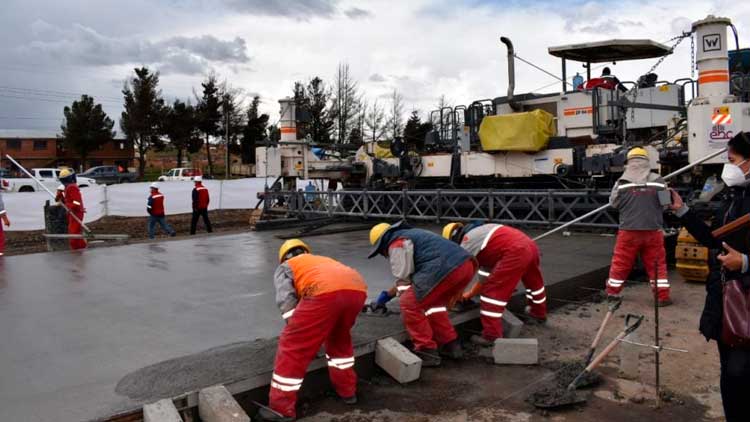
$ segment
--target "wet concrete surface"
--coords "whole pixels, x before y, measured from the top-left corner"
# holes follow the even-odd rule
[[[93,249],[78,253],[54,253],[7,257],[0,265],[0,421],[62,421],[91,420],[134,408],[140,404],[200,386],[231,381],[266,370],[272,361],[276,336],[283,324],[274,303],[272,276],[281,242],[272,232],[206,237],[175,241]],[[608,266],[613,238],[593,235],[550,237],[540,242],[544,274],[549,285]],[[366,231],[308,238],[315,252],[332,256],[362,272],[368,283],[371,298],[392,284],[387,265],[383,258],[367,259]],[[397,319],[360,318],[354,341],[365,342],[402,329]]]

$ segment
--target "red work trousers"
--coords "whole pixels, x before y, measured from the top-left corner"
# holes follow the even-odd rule
[[[341,290],[312,297],[305,297],[298,304],[279,338],[270,392],[269,405],[272,409],[286,416],[296,417],[296,409],[297,393],[301,386],[309,364],[324,342],[328,363],[329,377],[338,395],[342,397],[350,397],[356,394],[357,377],[353,368],[354,359],[351,330],[366,301],[366,293],[361,291]]]
[[[641,231],[633,230],[619,230],[617,236],[616,243],[611,263],[609,277],[606,287],[607,295],[617,295],[621,293],[624,283],[631,271],[636,259],[639,254],[649,277],[652,289],[656,288],[659,301],[669,300],[670,294],[669,282],[667,276],[666,254],[664,246],[664,236],[660,230]]]
[[[72,215],[68,214],[68,234],[82,234],[82,227],[80,223],[74,219]],[[69,241],[70,247],[72,250],[83,249],[87,247],[87,242],[83,239],[75,239],[71,238]],[[83,213],[76,213],[76,217],[83,221]]]
[[[536,318],[543,319],[547,317],[547,309],[545,288],[540,266],[540,260],[538,247],[534,242],[525,236],[517,238],[510,246],[507,238],[493,237],[481,254],[493,254],[493,250],[497,251],[497,255],[503,257],[496,262],[489,275],[483,284],[480,296],[480,318],[483,328],[482,336],[488,340],[494,340],[503,337],[503,330],[502,317],[508,302],[520,281],[526,289],[526,297],[530,310],[530,314]]]
[[[475,259],[469,259],[451,272],[428,294],[419,302],[411,286],[400,295],[400,306],[403,322],[416,350],[435,350],[439,345],[443,345],[457,339],[457,334],[449,319],[448,308],[449,302],[462,292],[474,276],[477,265]]]

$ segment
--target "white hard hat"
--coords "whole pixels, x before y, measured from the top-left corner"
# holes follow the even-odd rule
[[[158,189],[159,187],[159,185],[155,182],[154,182],[150,184],[150,188],[153,189]]]
[[[63,191],[65,190],[65,186],[61,184],[61,186],[60,184],[57,188],[58,191]]]
[[[202,180],[202,176],[198,175],[193,178],[194,182],[201,182]]]

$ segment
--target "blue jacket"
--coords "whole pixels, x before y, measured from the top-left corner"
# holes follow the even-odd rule
[[[414,245],[414,263],[415,269],[411,278],[413,289],[418,300],[422,300],[450,273],[468,260],[474,259],[469,253],[458,245],[434,233],[426,230],[395,226],[385,232],[379,245],[381,250],[387,250],[389,244],[398,238],[408,238]]]

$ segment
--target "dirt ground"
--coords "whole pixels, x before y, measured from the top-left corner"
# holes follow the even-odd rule
[[[94,233],[105,234],[126,234],[130,236],[130,243],[147,240],[147,217],[105,217],[88,225]],[[48,251],[43,235],[44,231],[39,231],[15,231],[5,232],[6,240],[6,255],[16,255]],[[250,228],[249,220],[253,210],[216,210],[208,212],[214,233],[222,233],[242,231]],[[169,215],[166,220],[176,231],[178,237],[189,235],[192,214]],[[166,234],[162,232],[160,227],[157,227],[157,238],[167,238]],[[205,233],[202,220],[199,220],[197,233]],[[90,246],[105,246],[101,243],[95,243]],[[117,244],[116,242],[107,242],[107,246]]]
[[[620,347],[613,351],[598,370],[604,381],[593,389],[587,404],[554,411],[540,411],[525,401],[534,391],[551,384],[555,377],[554,371],[563,363],[582,360],[606,311],[604,303],[569,303],[551,313],[546,326],[524,327],[522,336],[538,338],[540,347],[540,364],[536,366],[500,366],[472,352],[462,361],[445,363],[441,368],[424,368],[420,380],[405,386],[399,385],[383,372],[369,379],[361,380],[359,390],[360,402],[352,409],[332,398],[302,403],[303,420],[309,422],[420,421],[561,421],[593,422],[598,421],[708,421],[723,420],[718,385],[719,373],[718,354],[715,343],[707,343],[697,330],[698,322],[704,299],[704,286],[700,284],[687,284],[674,271],[671,275],[675,305],[660,309],[660,330],[663,346],[686,349],[688,353],[664,351],[661,355],[661,382],[663,399],[660,408],[655,408],[654,379],[654,351],[641,347],[638,379],[630,380],[618,377]],[[624,294],[625,300],[607,329],[599,351],[624,327],[624,316],[629,313],[645,315],[645,319],[638,331],[638,342],[654,344],[653,301],[647,284],[631,282]]]

